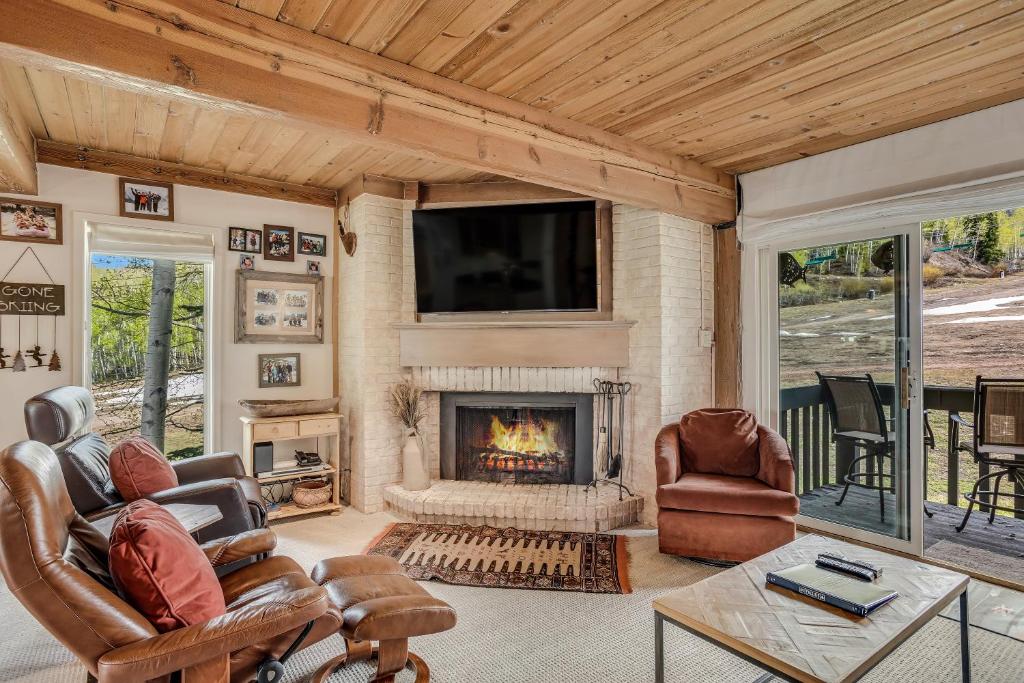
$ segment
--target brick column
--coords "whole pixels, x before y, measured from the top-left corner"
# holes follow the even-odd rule
[[[651,210],[615,205],[613,211],[614,284],[613,305],[615,319],[637,321],[630,333],[630,367],[619,370],[620,381],[630,381],[634,386],[627,404],[628,426],[625,478],[635,493],[645,496],[644,521],[652,524],[656,518],[655,491],[654,440],[661,425],[678,420],[687,411],[712,405],[712,350],[700,347],[699,340],[703,304],[703,327],[713,329],[713,246],[710,226]]]

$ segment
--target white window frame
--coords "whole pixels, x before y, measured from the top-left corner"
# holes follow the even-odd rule
[[[858,226],[817,236],[805,234],[783,240],[776,240],[745,250],[741,277],[743,324],[743,386],[750,389],[744,393],[744,406],[758,416],[759,420],[778,430],[780,417],[779,406],[778,279],[778,253],[790,250],[880,238],[903,233],[908,234],[911,253],[908,276],[910,285],[909,307],[911,338],[910,378],[911,384],[910,434],[923,434],[922,349],[923,340],[922,311],[921,260],[914,254],[920,254],[920,226],[904,224],[897,226]],[[910,499],[908,503],[910,541],[802,515],[796,516],[797,523],[804,527],[919,556],[923,554],[923,444],[921,439],[911,438],[909,443],[910,475]]]
[[[73,259],[72,281],[77,285],[76,294],[72,296],[72,346],[71,373],[74,383],[92,390],[90,351],[91,312],[90,302],[91,288],[91,257],[90,238],[95,225],[104,224],[128,227],[141,230],[154,229],[172,232],[197,233],[211,236],[214,244],[214,259],[204,265],[204,307],[205,311],[204,352],[204,454],[221,450],[222,416],[216,402],[222,385],[219,370],[217,339],[223,336],[221,306],[213,286],[217,275],[217,257],[224,249],[225,232],[222,228],[113,216],[75,211],[73,215],[72,247]]]

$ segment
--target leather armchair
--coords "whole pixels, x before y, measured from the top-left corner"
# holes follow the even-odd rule
[[[662,553],[725,561],[744,561],[759,556],[795,539],[795,516],[799,510],[799,500],[795,494],[794,469],[788,445],[778,433],[762,425],[756,425],[756,444],[752,447],[722,432],[723,425],[732,425],[736,420],[752,426],[756,424],[752,415],[744,411],[702,410],[685,415],[680,423],[665,425],[657,436],[655,447],[659,547]],[[710,450],[718,449],[714,459],[686,457],[682,432],[691,429],[689,442],[715,444]]]
[[[63,643],[101,683],[167,682],[169,676],[179,672],[182,683],[228,683],[254,680],[260,667],[287,659],[290,648],[305,647],[339,631],[341,614],[324,589],[308,577],[293,559],[278,556],[258,561],[219,578],[228,610],[223,616],[160,634],[145,618],[117,594],[107,572],[107,542],[104,536],[74,508],[54,452],[42,443],[23,440],[0,453],[0,568],[11,592],[48,631]],[[205,544],[203,549],[214,567],[232,563],[246,556],[268,554],[276,542],[272,531],[262,528]]]
[[[54,447],[74,508],[87,519],[97,519],[114,514],[125,504],[110,480],[108,460],[111,448],[99,434],[89,431],[95,415],[94,401],[89,391],[78,386],[64,386],[35,396],[25,404],[25,420],[29,438]],[[200,542],[227,536],[266,526],[266,512],[257,480],[246,476],[240,457],[232,453],[217,453],[171,463],[180,485],[148,497],[159,504],[186,503],[217,506],[223,516],[222,520],[198,532]]]

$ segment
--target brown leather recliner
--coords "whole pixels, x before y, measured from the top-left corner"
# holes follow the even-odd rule
[[[662,553],[714,560],[743,561],[759,556],[795,539],[795,516],[799,510],[799,500],[795,494],[795,476],[788,445],[778,433],[756,422],[753,416],[745,411],[728,409],[704,409],[684,415],[679,423],[664,426],[656,439],[655,454],[656,461],[659,547]],[[685,447],[685,442],[691,444],[690,453]]]
[[[252,681],[260,666],[271,671],[295,642],[304,647],[338,631],[342,624],[341,612],[331,601],[325,589],[308,577],[293,559],[278,556],[252,563],[219,579],[228,609],[226,615],[161,634],[138,612],[116,594],[107,571],[107,540],[73,507],[54,452],[43,443],[24,441],[0,452],[0,568],[12,594],[103,683],[166,682],[170,674],[180,671],[182,683],[218,683]],[[261,528],[202,546],[214,566],[227,564],[249,556],[268,553],[275,545],[274,533]]]
[[[108,462],[111,448],[100,435],[90,430],[96,412],[91,392],[81,386],[64,386],[40,394],[28,400],[24,408],[26,427],[30,439],[52,446],[57,455],[72,502],[77,511],[89,520],[114,515],[125,503],[111,481]],[[216,505],[223,516],[222,520],[199,531],[196,537],[202,542],[266,526],[266,511],[257,480],[246,475],[240,457],[233,453],[215,453],[170,463],[179,481],[179,486],[148,496],[159,504],[180,503]]]

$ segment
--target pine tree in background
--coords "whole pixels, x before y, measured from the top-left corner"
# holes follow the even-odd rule
[[[976,257],[980,262],[990,265],[998,263],[1002,259],[1003,254],[999,246],[1000,237],[998,216],[994,211],[974,217],[979,219],[979,230],[976,251]]]
[[[983,214],[964,216],[962,220],[963,237],[963,241],[973,244],[973,248],[970,255],[973,259],[977,260],[979,255],[978,252],[978,246],[980,241],[982,228],[982,218]]]

